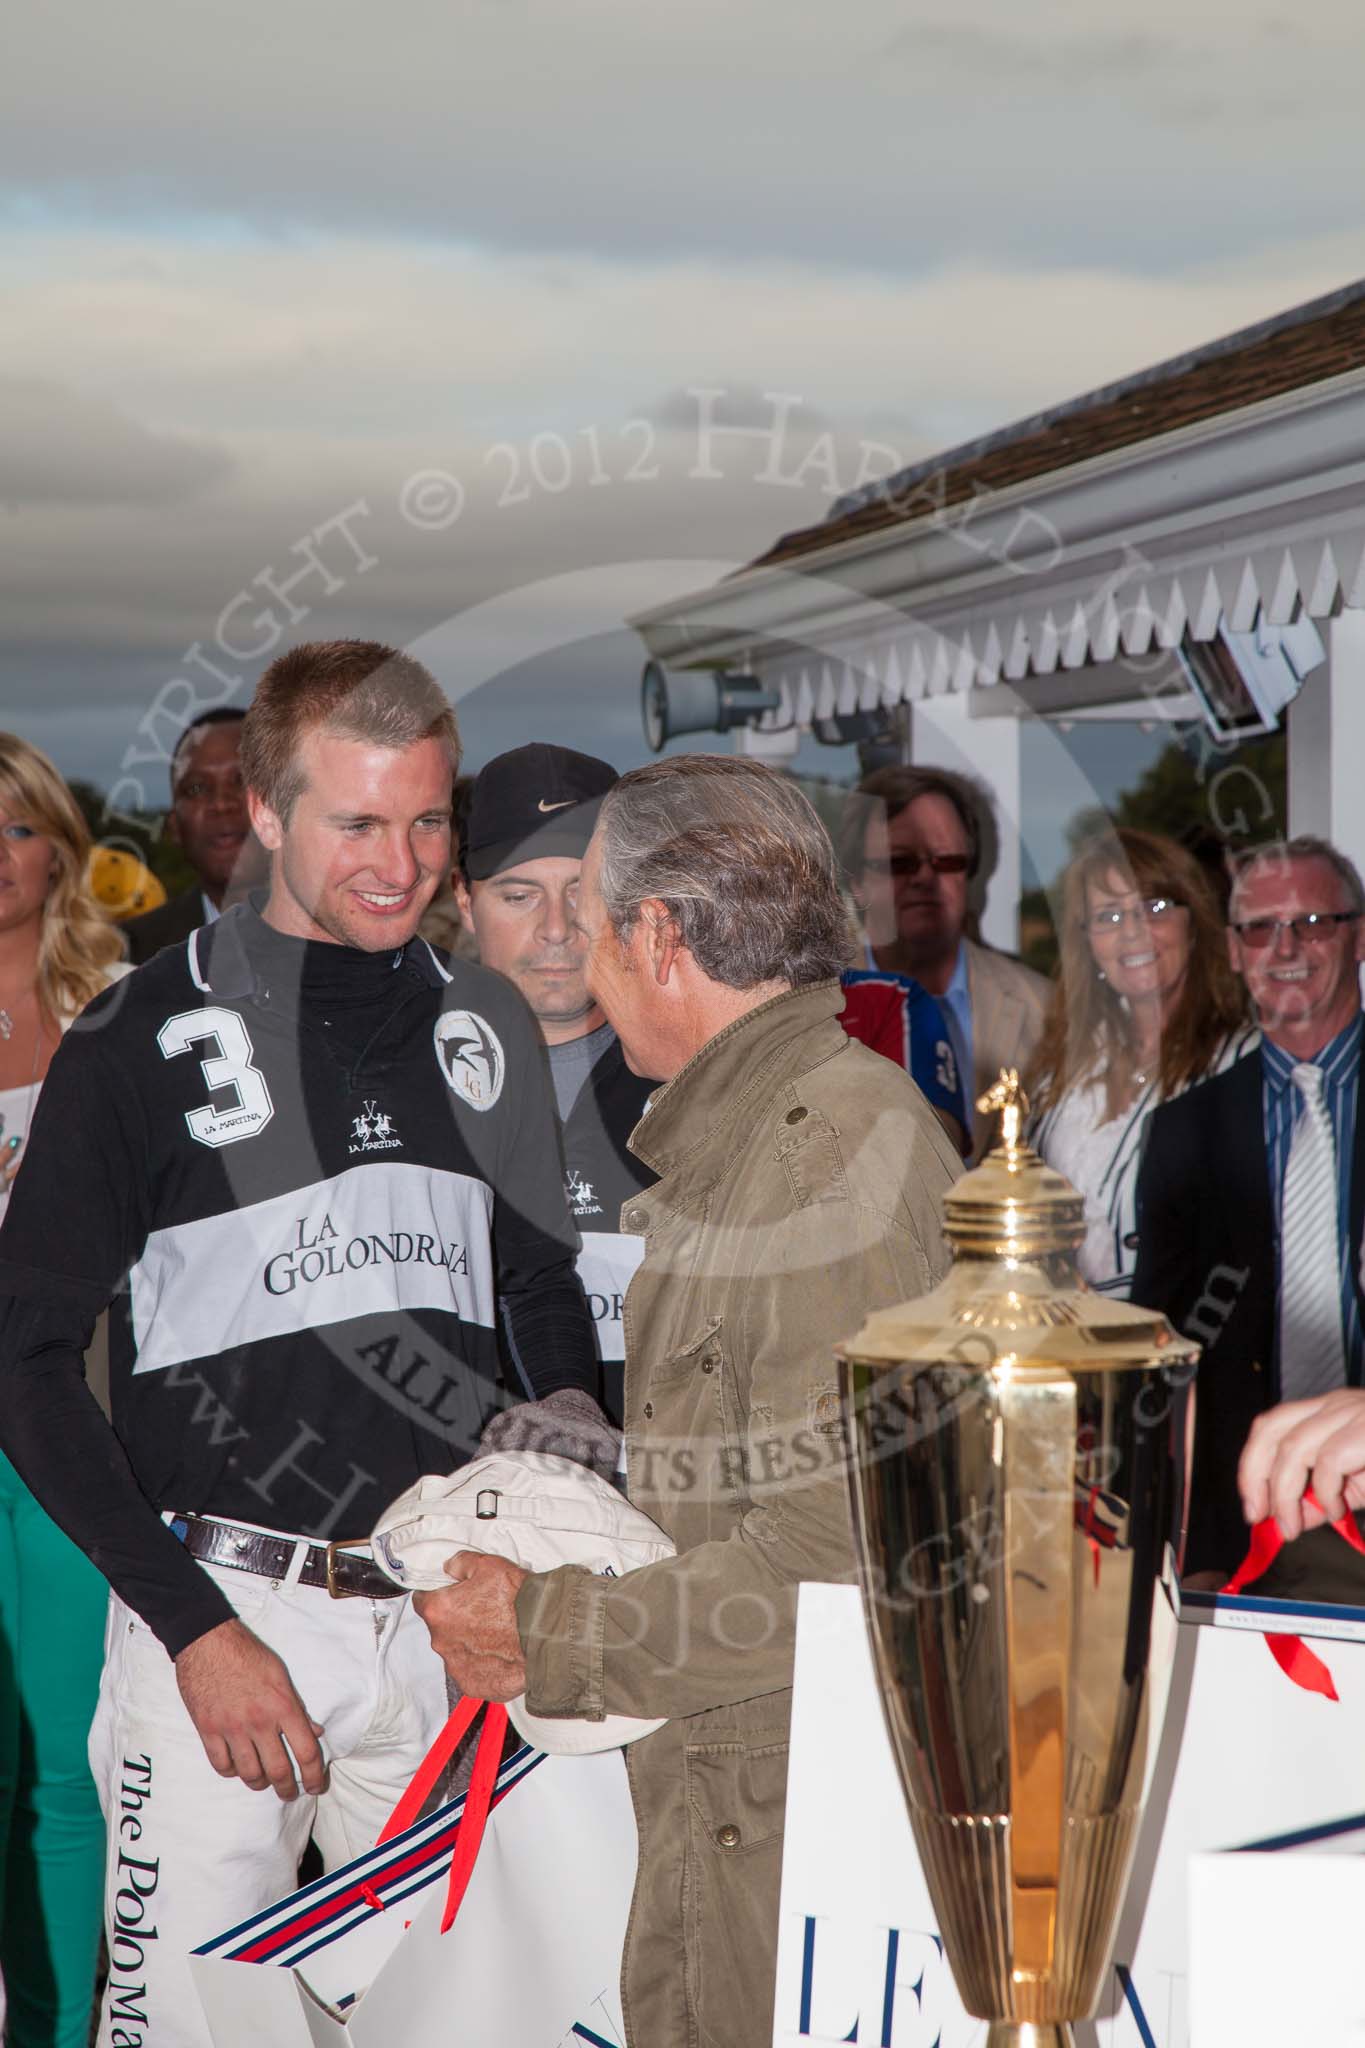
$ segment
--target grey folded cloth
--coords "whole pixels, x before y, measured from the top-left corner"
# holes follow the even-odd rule
[[[494,1416],[484,1428],[480,1444],[480,1453],[522,1451],[565,1457],[588,1467],[608,1481],[614,1478],[619,1462],[622,1437],[595,1400],[584,1391],[572,1388],[555,1391],[538,1401],[515,1404]]]

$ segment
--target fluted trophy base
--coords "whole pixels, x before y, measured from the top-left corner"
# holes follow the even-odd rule
[[[1020,1138],[1026,1103],[1013,1070],[981,1104],[1002,1109],[1002,1144],[943,1200],[953,1270],[931,1294],[874,1314],[841,1351],[841,1386],[858,1452],[848,1466],[864,1602],[889,1733],[941,1937],[965,2011],[984,2019],[987,2048],[1075,2048],[1072,2028],[1100,2004],[1162,1722],[1177,1633],[1167,1583],[1181,1546],[1192,1417],[1189,1382],[1198,1353],[1158,1315],[1088,1290],[1074,1261],[1085,1232],[1083,1199]]]
[[[1074,2048],[1074,2037],[1070,2026],[1065,2022],[1044,2023],[1003,2021],[990,2022],[986,2037],[986,2048]]]

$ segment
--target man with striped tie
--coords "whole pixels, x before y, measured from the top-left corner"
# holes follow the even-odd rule
[[[1162,1311],[1204,1345],[1196,1401],[1196,1436],[1187,1571],[1210,1581],[1230,1575],[1247,1545],[1237,1479],[1239,1458],[1258,1415],[1280,1402],[1307,1401],[1362,1382],[1365,1346],[1360,1250],[1365,1214],[1365,1124],[1360,1117],[1362,1028],[1359,964],[1365,953],[1365,891],[1355,867],[1327,842],[1305,836],[1254,851],[1235,876],[1229,912],[1228,946],[1261,1027],[1261,1044],[1234,1067],[1155,1112],[1138,1187],[1139,1248],[1132,1299]],[[1326,1531],[1282,1554],[1275,1590],[1288,1596],[1365,1599],[1365,1583],[1349,1547]]]

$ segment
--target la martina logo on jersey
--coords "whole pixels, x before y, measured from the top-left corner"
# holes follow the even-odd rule
[[[444,1240],[430,1232],[391,1230],[383,1232],[358,1232],[344,1239],[327,1212],[318,1224],[307,1218],[297,1219],[295,1243],[268,1259],[261,1274],[266,1291],[275,1295],[292,1293],[300,1285],[308,1286],[373,1267],[425,1264],[468,1277],[468,1248],[461,1242]]]
[[[566,1195],[575,1218],[593,1215],[600,1215],[604,1213],[602,1205],[596,1198],[594,1185],[586,1180],[576,1168],[569,1168],[566,1174]]]
[[[376,1100],[366,1100],[362,1112],[352,1123],[348,1153],[352,1156],[357,1154],[389,1151],[403,1147],[390,1116],[379,1109]]]

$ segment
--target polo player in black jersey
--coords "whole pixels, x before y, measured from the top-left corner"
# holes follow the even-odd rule
[[[209,2048],[186,1957],[197,1945],[288,1891],[311,1832],[329,1868],[367,1848],[446,1714],[445,1678],[420,1621],[358,1544],[397,1492],[472,1455],[497,1400],[502,1314],[532,1395],[591,1394],[598,1369],[561,1176],[552,1095],[534,1020],[498,975],[445,961],[414,934],[450,861],[450,786],[460,755],[454,713],[421,664],[372,642],[303,645],[264,675],[242,737],[252,825],[272,860],[269,890],[152,960],[86,1011],[53,1061],[0,1241],[0,1441],[43,1505],[104,1572],[114,1590],[91,1758],[109,1826],[108,1979],[101,2048]],[[85,1384],[81,1360],[96,1316],[112,1302],[112,1430]]]

